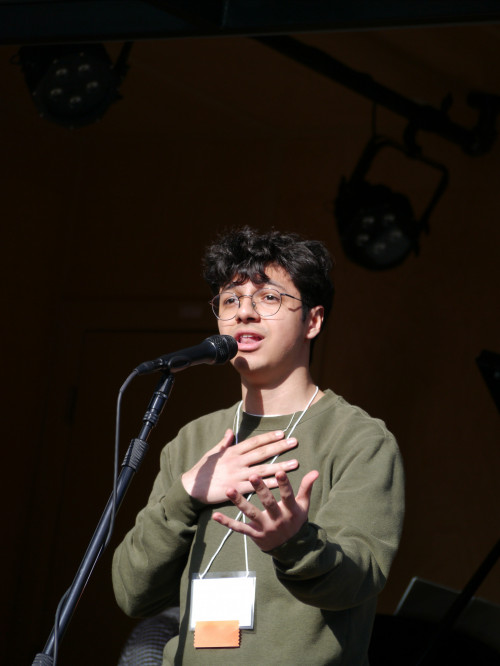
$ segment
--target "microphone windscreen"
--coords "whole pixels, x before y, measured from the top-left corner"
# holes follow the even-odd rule
[[[233,358],[236,354],[238,350],[238,344],[233,336],[227,335],[215,335],[206,339],[214,345],[216,352],[215,364],[222,364]]]

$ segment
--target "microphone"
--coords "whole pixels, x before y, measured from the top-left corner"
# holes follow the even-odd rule
[[[168,370],[173,373],[183,370],[193,365],[204,364],[215,365],[222,364],[233,358],[236,354],[238,350],[238,345],[235,339],[229,335],[214,335],[207,338],[200,344],[175,352],[160,357],[154,360],[141,363],[135,370],[136,374],[146,374],[161,370]]]

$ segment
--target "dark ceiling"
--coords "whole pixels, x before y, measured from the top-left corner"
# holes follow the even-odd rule
[[[390,0],[269,0],[82,0],[1,0],[0,5],[0,44],[24,44],[156,39],[202,36],[281,34],[306,32],[352,30],[389,27],[464,24],[496,22],[500,21],[500,3],[496,0],[437,0],[428,3],[417,0],[394,1]]]

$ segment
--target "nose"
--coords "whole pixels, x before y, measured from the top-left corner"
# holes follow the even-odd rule
[[[256,320],[259,316],[253,308],[252,301],[252,296],[248,295],[241,295],[239,301],[239,307],[237,311],[236,318],[241,321]]]

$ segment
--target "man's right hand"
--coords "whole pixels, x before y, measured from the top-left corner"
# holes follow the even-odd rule
[[[207,504],[215,504],[227,501],[226,491],[229,487],[234,488],[243,495],[254,491],[249,477],[258,475],[270,489],[278,486],[275,475],[278,470],[288,472],[297,468],[299,463],[295,459],[271,464],[264,462],[297,446],[296,438],[284,439],[284,431],[274,431],[253,437],[233,446],[234,434],[229,428],[220,442],[205,454],[195,466],[182,475],[182,482],[185,489],[192,497]]]

